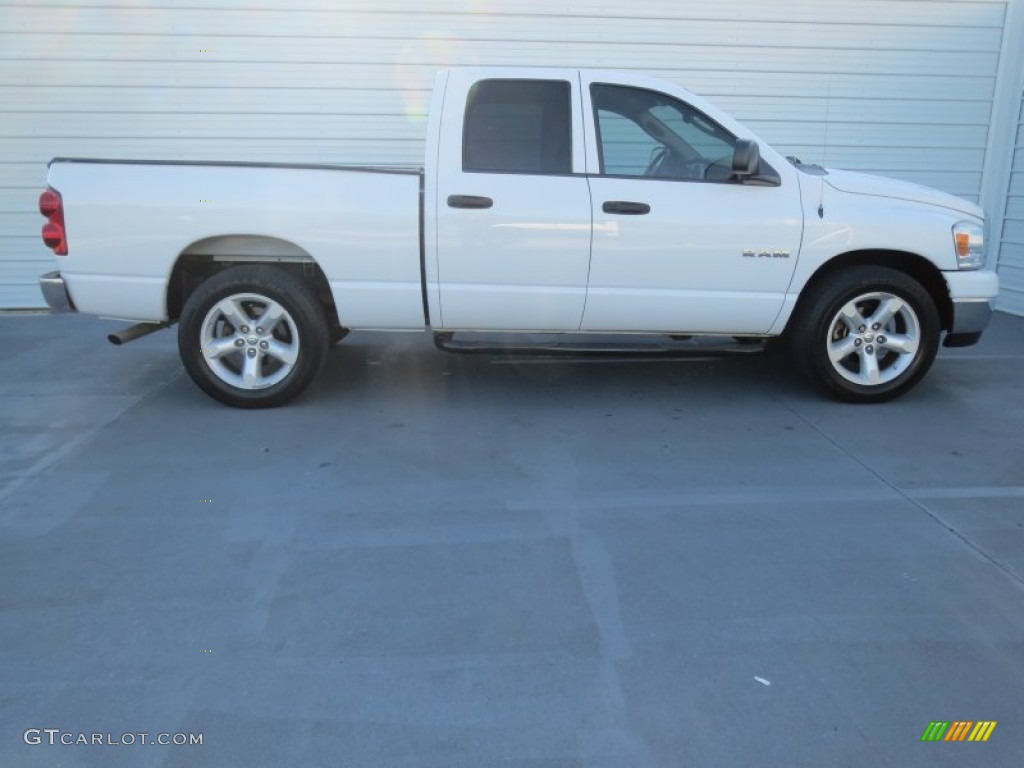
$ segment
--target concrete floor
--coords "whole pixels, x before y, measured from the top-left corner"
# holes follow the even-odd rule
[[[7,316],[0,325],[0,766],[245,766],[604,768],[802,766],[1021,766],[1024,734],[1024,319],[999,315],[979,347],[943,352],[929,378],[909,396],[888,405],[857,407],[822,400],[774,358],[704,362],[603,364],[523,363],[442,355],[422,336],[354,334],[338,347],[313,391],[292,406],[263,412],[236,411],[207,400],[180,370],[172,331],[114,349],[102,337],[117,324],[81,317]],[[64,734],[202,733],[203,746],[71,746],[23,743],[26,728],[57,728]],[[997,720],[988,743],[921,743],[931,720]]]

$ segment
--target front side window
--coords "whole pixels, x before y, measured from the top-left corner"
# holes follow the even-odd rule
[[[497,172],[531,174],[570,174],[572,169],[571,114],[571,90],[568,82],[535,80],[484,80],[475,84],[468,94],[464,128],[463,167],[464,172]]]
[[[599,136],[599,145],[602,175],[694,180],[726,181],[732,179],[732,161],[736,137],[693,107],[668,95],[644,89],[621,86],[594,84],[591,89]]]

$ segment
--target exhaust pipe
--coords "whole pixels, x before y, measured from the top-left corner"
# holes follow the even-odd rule
[[[170,322],[148,323],[145,322],[136,324],[115,332],[108,334],[107,339],[111,343],[118,346],[134,340],[170,326]]]

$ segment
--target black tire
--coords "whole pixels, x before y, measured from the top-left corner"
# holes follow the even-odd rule
[[[934,300],[923,286],[903,272],[881,266],[857,266],[838,272],[813,288],[801,304],[788,340],[797,365],[814,384],[830,396],[841,401],[863,403],[882,402],[900,396],[916,385],[929,370],[935,358],[941,331],[939,315]]]
[[[267,266],[241,265],[216,273],[195,289],[186,302],[181,315],[178,333],[179,353],[189,375],[202,390],[218,401],[238,408],[258,408],[279,406],[295,398],[309,386],[324,364],[329,347],[330,329],[324,308],[307,284],[283,270]],[[258,324],[265,318],[272,326],[265,329]]]

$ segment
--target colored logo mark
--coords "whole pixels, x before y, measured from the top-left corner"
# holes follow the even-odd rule
[[[959,742],[968,741],[977,742],[988,741],[998,721],[931,721],[919,740],[932,742],[939,741],[955,741]]]

